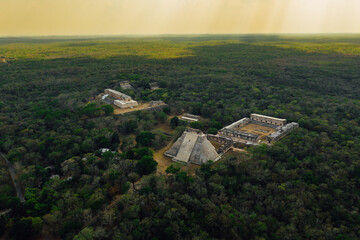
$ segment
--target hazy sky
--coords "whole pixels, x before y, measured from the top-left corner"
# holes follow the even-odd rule
[[[360,0],[0,0],[0,36],[19,35],[68,35],[99,34],[144,34],[221,33],[360,33]]]

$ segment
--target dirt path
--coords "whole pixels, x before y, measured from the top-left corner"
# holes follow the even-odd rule
[[[5,215],[11,212],[13,210],[11,209],[7,209],[5,210],[0,212],[0,216]]]
[[[6,156],[2,153],[0,153],[0,158],[4,159],[7,164],[14,187],[16,191],[18,197],[22,203],[25,202],[24,196],[21,189],[20,185],[17,181],[16,179],[16,175],[13,167],[11,163],[7,160]]]
[[[191,164],[185,165],[178,163],[174,162],[171,158],[164,155],[164,152],[168,150],[172,145],[175,142],[170,142],[167,146],[159,150],[154,152],[154,158],[158,163],[157,169],[157,173],[158,175],[162,175],[166,174],[166,169],[171,165],[173,165],[180,168],[181,170],[186,172],[190,175],[195,175],[196,169],[200,168],[200,166],[195,164]]]
[[[164,147],[159,150],[154,152],[154,161],[155,159],[158,163],[157,170],[157,174],[163,174],[167,173],[164,171],[170,166],[172,162],[171,158],[168,157],[164,155],[165,151],[166,151],[172,146],[173,142],[171,141]]]

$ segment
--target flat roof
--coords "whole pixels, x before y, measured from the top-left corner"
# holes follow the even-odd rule
[[[104,89],[106,90],[113,93],[114,94],[118,95],[124,98],[131,98],[131,97],[121,92],[111,89]]]
[[[128,104],[136,102],[137,101],[131,100],[126,101],[120,100],[116,100],[113,102],[120,102],[122,104]]]
[[[282,119],[268,116],[259,114],[251,114],[251,116],[254,116],[266,118],[273,119],[273,120],[286,121],[286,119]]]
[[[198,119],[187,117],[183,116],[179,119],[183,119],[193,121],[198,121]]]

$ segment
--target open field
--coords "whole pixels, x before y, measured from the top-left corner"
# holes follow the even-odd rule
[[[146,109],[150,107],[149,103],[142,103],[135,107],[131,108],[125,108],[123,109],[118,107],[114,105],[112,105],[114,108],[114,113],[115,115],[122,114],[130,112],[142,110]]]

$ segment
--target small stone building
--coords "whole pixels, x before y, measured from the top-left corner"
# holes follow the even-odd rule
[[[114,98],[113,104],[118,107],[123,108],[127,108],[134,107],[138,106],[138,105],[137,101],[135,101],[129,96],[125,94],[112,89],[105,89],[105,93],[106,95],[111,97]],[[103,100],[105,100],[104,98]]]
[[[115,106],[122,108],[127,108],[134,107],[138,106],[138,103],[136,101],[132,100],[128,101],[120,100],[115,100],[114,103]]]
[[[184,114],[179,118],[182,120],[189,122],[195,122],[200,120],[200,116],[186,113]]]
[[[125,94],[112,89],[105,89],[105,93],[117,99],[126,101],[130,101],[131,99],[131,97]]]
[[[153,82],[149,83],[149,86],[151,90],[154,90],[159,89],[159,84],[156,82]]]
[[[129,81],[122,81],[121,83],[120,81],[120,86],[122,89],[133,90],[134,92],[134,89],[130,83]]]

